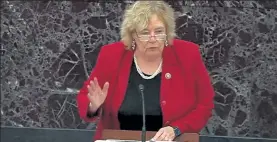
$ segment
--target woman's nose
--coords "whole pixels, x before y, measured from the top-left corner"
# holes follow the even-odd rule
[[[151,32],[150,35],[150,39],[148,40],[152,41],[156,41],[156,37],[154,32]]]

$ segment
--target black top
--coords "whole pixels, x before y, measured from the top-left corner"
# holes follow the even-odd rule
[[[142,78],[137,71],[134,62],[133,63],[131,69],[128,85],[126,92],[125,97],[121,106],[118,113],[118,117],[120,124],[120,129],[123,130],[141,130],[142,128],[142,109],[141,94],[138,87],[139,83],[144,85],[145,110],[146,114],[146,130],[149,131],[158,131],[161,127],[162,129],[162,121],[163,123],[162,113],[160,105],[160,89],[161,77],[161,73],[156,76],[155,78],[147,80]]]

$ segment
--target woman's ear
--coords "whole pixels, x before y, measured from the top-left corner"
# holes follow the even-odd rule
[[[138,40],[137,34],[134,32],[130,35],[132,35],[132,40],[136,42],[140,42]]]
[[[133,31],[131,35],[133,40],[135,40],[137,37],[136,33],[134,32]]]

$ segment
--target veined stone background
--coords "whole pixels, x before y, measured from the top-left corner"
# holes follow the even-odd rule
[[[29,127],[85,129],[94,129],[94,124],[89,124],[80,120],[76,106],[76,94],[89,75],[95,64],[101,46],[119,40],[119,31],[124,8],[133,1],[114,2],[110,1],[98,2],[71,1],[1,1],[1,115],[1,126]],[[277,0],[251,1],[247,0],[235,1],[216,0],[206,1],[180,1],[170,2],[176,11],[177,23],[177,32],[178,38],[194,42],[200,45],[203,58],[212,78],[216,93],[213,116],[201,133],[207,135],[241,136],[246,137],[264,137],[277,138],[277,4]]]

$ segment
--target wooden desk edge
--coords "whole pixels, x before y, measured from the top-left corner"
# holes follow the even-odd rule
[[[137,131],[119,130],[105,129],[104,131],[103,129],[102,135],[103,139],[117,139],[128,140],[132,139],[136,140],[140,140],[141,136],[141,131]],[[175,141],[188,141],[190,142],[190,139],[193,142],[199,142],[199,134],[197,133],[185,133],[175,138]],[[154,131],[147,131],[146,135],[146,139],[149,140],[157,133]],[[124,132],[124,136],[123,134]]]

